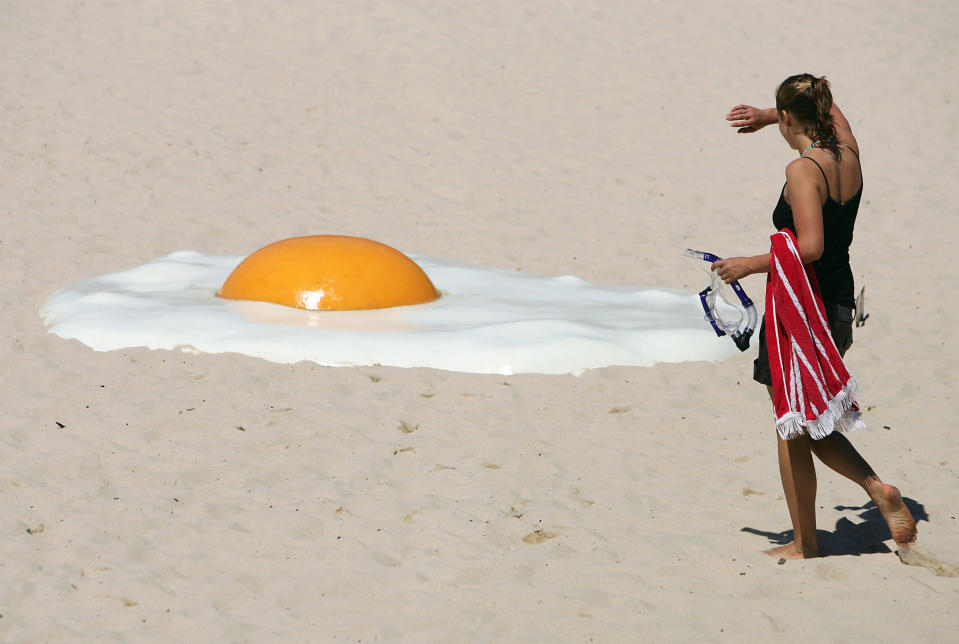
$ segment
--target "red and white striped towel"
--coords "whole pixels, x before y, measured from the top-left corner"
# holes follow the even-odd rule
[[[767,285],[765,318],[768,353],[773,382],[773,399],[778,434],[784,439],[792,439],[807,434],[814,439],[824,438],[835,430],[846,431],[864,427],[856,400],[860,391],[857,382],[846,368],[831,336],[817,279],[812,266],[803,266],[796,238],[787,228],[771,235],[770,273]]]

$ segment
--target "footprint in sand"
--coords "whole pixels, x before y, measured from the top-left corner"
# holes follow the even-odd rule
[[[537,544],[542,543],[550,539],[554,538],[559,535],[554,534],[542,529],[538,529],[527,535],[523,539],[524,543],[531,544]]]
[[[844,581],[848,578],[842,571],[832,566],[820,564],[816,568],[816,573],[820,578],[833,581]]]
[[[929,569],[939,576],[948,577],[959,577],[959,564],[953,563],[946,560],[941,556],[920,544],[915,544],[908,546],[900,546],[898,552],[899,557],[902,562],[908,565],[924,567]]]

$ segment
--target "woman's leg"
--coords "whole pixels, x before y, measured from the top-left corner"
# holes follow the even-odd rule
[[[811,449],[822,462],[830,468],[861,486],[871,497],[876,487],[882,483],[869,465],[852,445],[844,435],[835,432],[822,439],[811,441]]]
[[[816,530],[815,500],[817,488],[815,469],[811,453],[810,439],[806,436],[786,441],[777,435],[777,446],[780,471],[783,488],[794,532],[794,541],[790,544],[765,551],[769,555],[791,559],[819,557],[819,551]],[[772,388],[768,387],[771,398]]]
[[[915,541],[917,532],[915,522],[908,509],[903,502],[899,490],[892,485],[884,484],[865,460],[844,435],[835,432],[822,439],[809,441],[811,450],[825,465],[861,486],[877,506],[885,519],[896,543],[901,546],[907,545]]]
[[[777,436],[779,464],[783,488],[794,531],[794,540],[792,544],[766,551],[769,555],[791,558],[810,558],[819,556],[818,541],[816,531],[815,499],[817,488],[816,475],[808,438],[804,437],[786,441]]]

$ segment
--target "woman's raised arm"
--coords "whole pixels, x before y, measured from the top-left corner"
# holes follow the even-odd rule
[[[768,108],[762,109],[747,105],[740,104],[732,108],[726,116],[726,120],[731,122],[729,126],[737,128],[739,133],[750,133],[755,132],[764,127],[778,122],[778,115],[775,108]]]
[[[834,102],[830,110],[830,114],[833,118],[836,129],[837,137],[841,143],[851,146],[858,155],[859,151],[858,144],[852,132],[850,124],[842,112]]]

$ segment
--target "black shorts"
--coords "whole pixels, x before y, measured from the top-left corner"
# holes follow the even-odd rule
[[[841,356],[844,356],[853,343],[853,329],[854,309],[839,305],[826,305],[826,311],[832,337]],[[759,334],[758,356],[754,361],[753,380],[770,387],[773,383],[769,363],[765,329],[765,321],[764,319]]]

